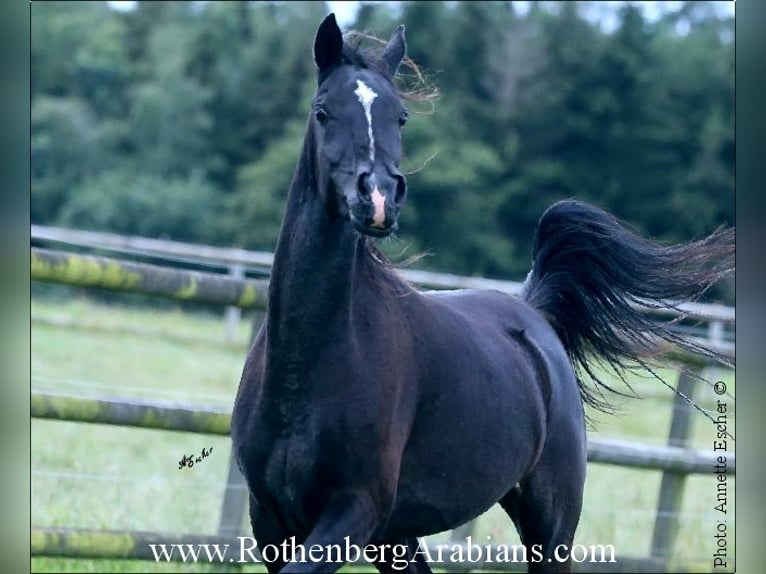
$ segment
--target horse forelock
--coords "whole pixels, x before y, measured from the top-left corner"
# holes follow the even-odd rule
[[[339,66],[350,66],[361,69],[365,69],[374,71],[387,81],[394,88],[398,95],[403,95],[396,87],[395,83],[390,71],[380,56],[379,50],[372,48],[361,48],[352,41],[344,40],[341,61]],[[338,66],[337,65],[327,70],[320,71],[318,83],[320,87],[325,81]],[[352,32],[351,37],[357,38]]]

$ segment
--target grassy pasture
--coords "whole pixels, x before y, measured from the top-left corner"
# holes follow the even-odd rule
[[[156,531],[214,535],[217,528],[230,454],[229,438],[32,419],[31,519],[32,525]],[[242,320],[238,340],[234,344],[222,345],[224,327],[221,315],[194,314],[172,309],[156,310],[100,305],[82,299],[52,302],[37,298],[32,300],[31,367],[33,390],[115,397],[168,400],[230,408],[236,390],[249,333],[249,320]],[[661,473],[590,464],[583,513],[576,541],[581,544],[613,544],[622,556],[645,556],[649,553]],[[671,392],[655,380],[636,378],[635,388],[650,398],[621,401],[622,412],[614,416],[592,413],[595,425],[590,435],[665,444],[671,415]],[[687,481],[681,526],[674,559],[677,563],[710,570],[716,525],[714,476],[692,476]],[[106,571],[215,572],[214,566],[107,560],[32,559],[33,572]],[[519,543],[512,525],[498,506],[479,519],[474,541],[480,542]],[[697,412],[693,417],[693,446],[710,450],[714,437],[714,425]],[[178,460],[185,454],[199,453],[202,448],[214,447],[210,457],[191,468],[178,469]],[[734,557],[734,480],[729,480],[729,557]],[[695,396],[706,410],[714,406],[715,394],[700,385]],[[731,394],[735,394],[734,374],[725,370],[714,376],[725,381]],[[729,429],[734,431],[733,400],[729,399]],[[673,383],[675,374],[669,370],[662,374]],[[434,537],[435,541],[447,540],[447,532]],[[256,566],[247,566],[245,572],[263,571]]]

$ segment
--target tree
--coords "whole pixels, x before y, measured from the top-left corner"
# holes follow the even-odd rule
[[[166,31],[153,37],[153,47],[158,63],[155,73],[151,79],[136,85],[131,90],[132,100],[129,118],[131,127],[130,142],[133,152],[133,161],[139,170],[166,176],[188,175],[192,170],[201,170],[206,174],[216,159],[216,154],[210,143],[209,137],[213,123],[205,107],[210,98],[210,93],[183,73],[185,48],[179,34],[170,34]]]
[[[111,10],[103,2],[47,2],[31,4],[31,92],[32,98],[43,94],[59,97],[71,97],[86,101],[97,116],[112,116],[124,114],[126,105],[125,88],[129,79],[129,68],[127,55],[123,49],[124,29]]]
[[[514,243],[513,274],[520,279],[528,269],[532,252],[532,242],[537,221],[545,209],[556,200],[571,197],[591,199],[604,190],[603,161],[599,156],[603,153],[602,133],[614,112],[615,100],[605,89],[599,69],[603,52],[603,37],[596,26],[582,17],[578,3],[563,3],[555,13],[536,6],[516,27],[523,38],[529,41],[526,49],[530,55],[526,72],[517,79],[510,123],[517,139],[514,145],[515,153],[499,186],[503,191],[497,214],[499,232]]]
[[[187,177],[163,177],[147,172],[135,172],[126,168],[108,171],[88,178],[72,189],[72,197],[61,210],[57,223],[66,227],[101,230],[151,237],[160,237],[184,241],[209,243],[213,236],[212,231],[219,216],[218,198],[214,189],[198,173]]]
[[[31,177],[32,181],[31,220],[35,222],[53,222],[60,210],[71,197],[71,189],[81,182],[86,174],[94,172],[102,165],[103,157],[100,132],[96,119],[86,104],[78,99],[61,97],[40,96],[33,100],[31,111]]]
[[[389,251],[432,252],[420,265],[446,271],[522,279],[529,268],[534,230],[539,216],[556,199],[576,197],[610,209],[643,232],[666,241],[688,240],[734,220],[733,18],[723,17],[705,2],[686,2],[651,21],[633,4],[619,9],[615,31],[605,32],[591,18],[593,3],[531,3],[527,13],[506,2],[407,2],[398,6],[362,3],[353,28],[385,38],[399,21],[407,25],[408,53],[442,93],[433,110],[428,102],[407,101],[411,119],[404,131],[404,162],[410,190],[398,240],[384,244]],[[35,222],[95,227],[263,249],[273,248],[316,81],[312,50],[315,29],[328,10],[323,3],[141,2],[131,11],[117,12],[104,3],[32,3],[32,217]]]
[[[221,163],[213,170],[212,177],[225,194],[235,191],[238,170],[266,152],[268,145],[280,138],[291,121],[304,116],[305,110],[300,108],[305,85],[315,78],[312,58],[313,38],[316,25],[324,15],[324,4],[311,2],[285,3],[277,8],[274,4],[241,2],[230,5],[211,3],[205,5],[189,48],[189,71],[192,77],[212,93],[206,108],[212,119],[210,142],[220,155]]]

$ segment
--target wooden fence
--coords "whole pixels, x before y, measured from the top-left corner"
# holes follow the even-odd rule
[[[239,279],[244,278],[246,269],[267,276],[273,261],[273,254],[268,252],[249,251],[236,248],[218,248],[205,245],[184,243],[176,241],[117,235],[110,233],[75,230],[47,226],[31,225],[31,239],[35,242],[43,242],[147,257],[158,257],[164,261],[191,262],[203,264],[227,272],[231,277]],[[519,295],[522,286],[520,282],[489,279],[480,277],[466,277],[453,274],[407,269],[400,271],[407,280],[423,288],[434,289],[492,289],[513,295]],[[734,331],[724,331],[735,324],[735,312],[733,308],[724,306],[683,302],[678,305],[678,309],[693,318],[715,327],[715,342],[722,341]],[[671,309],[647,309],[647,312],[662,314],[672,317],[679,313]],[[172,294],[157,293],[172,298]],[[230,335],[234,332],[227,327],[227,331]],[[233,304],[230,309],[239,309]]]
[[[206,264],[226,270],[229,274],[187,270],[96,255],[31,247],[31,276],[33,280],[143,294],[226,306],[230,309],[265,309],[268,280],[245,278],[245,269],[254,269],[260,274],[267,273],[272,260],[271,254],[98,233],[32,226],[33,242],[53,242],[82,247]],[[619,557],[619,564],[600,565],[606,571],[663,571],[672,552],[679,525],[679,514],[686,477],[691,474],[713,474],[718,453],[687,448],[691,407],[678,394],[675,399],[668,447],[589,438],[588,457],[589,462],[663,471],[663,475],[650,557]],[[229,435],[230,412],[190,406],[154,402],[96,399],[32,392],[31,417],[221,435]],[[32,555],[154,559],[147,549],[148,542],[215,543],[211,537],[155,533],[94,531],[65,528],[32,527]],[[248,500],[243,480],[231,456],[227,487],[224,495],[218,539],[229,542],[240,533]],[[734,345],[725,340],[725,329],[735,324],[735,310],[721,305],[679,304],[686,314],[708,324],[707,345],[734,359]],[[491,288],[514,294],[519,292],[520,284],[411,270],[404,270],[404,277],[423,288]],[[707,358],[677,351],[673,358],[699,371],[709,364]],[[694,387],[692,378],[681,374],[677,389],[690,398]],[[470,523],[453,532],[452,541],[458,542],[472,532],[474,526]],[[734,476],[737,471],[734,452],[726,452],[727,474]],[[487,563],[484,569],[506,569],[515,565]],[[440,567],[461,570],[466,565],[443,563]],[[239,318],[227,312],[227,324],[231,326]],[[588,564],[589,571],[599,565]]]

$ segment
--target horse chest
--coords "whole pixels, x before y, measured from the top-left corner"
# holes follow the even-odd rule
[[[277,441],[268,454],[264,467],[263,478],[264,486],[270,496],[280,498],[286,505],[299,504],[303,494],[312,482],[314,472],[315,462],[308,445],[298,437],[291,436]]]
[[[316,458],[308,441],[300,435],[291,435],[277,438],[254,459],[251,468],[253,474],[251,483],[254,496],[271,510],[291,533],[300,534],[310,527],[318,509],[314,493],[317,482],[317,470]]]

